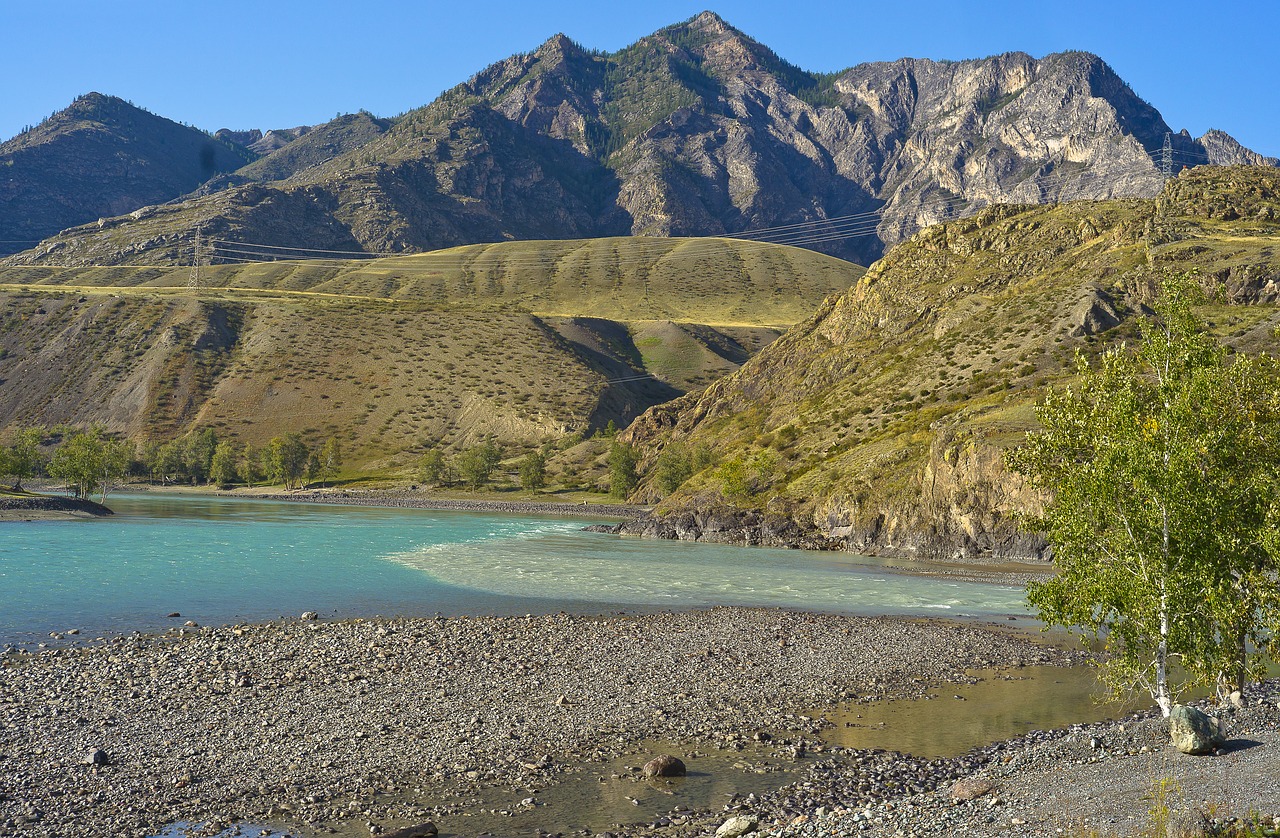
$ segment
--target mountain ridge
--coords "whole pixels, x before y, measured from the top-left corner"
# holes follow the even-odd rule
[[[1172,130],[1101,58],[1088,53],[1057,53],[1037,59],[1020,52],[957,62],[910,59],[857,65],[836,73],[814,74],[796,67],[712,13],[706,12],[611,53],[587,50],[559,33],[533,51],[496,62],[426,105],[363,134],[299,156],[300,163],[271,167],[266,160],[287,161],[318,128],[184,200],[160,244],[121,240],[120,230],[100,238],[92,227],[71,230],[9,263],[86,264],[171,263],[205,223],[235,228],[240,240],[280,246],[353,246],[369,252],[413,252],[487,241],[620,235],[730,235],[807,223],[811,235],[789,241],[865,264],[918,229],[999,202],[1038,202],[1129,195],[1151,197],[1160,189],[1162,144],[1168,135],[1174,167],[1198,163],[1277,164],[1216,131],[1198,140]],[[313,204],[300,222],[252,208],[267,200],[287,209],[301,200]],[[236,193],[250,182],[272,191]]]
[[[219,172],[236,170],[252,160],[255,155],[191,128],[148,112],[116,97],[91,92],[76,99],[71,105],[36,126],[0,144],[0,241],[0,254],[22,249],[13,243],[23,239],[40,240],[59,231],[101,217],[119,216],[143,206],[171,200],[197,187]]]

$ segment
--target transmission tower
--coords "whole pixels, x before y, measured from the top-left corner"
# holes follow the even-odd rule
[[[203,289],[203,284],[201,272],[201,229],[197,228],[194,241],[193,250],[193,258],[187,286],[189,290],[198,295]]]
[[[1162,159],[1161,168],[1163,176],[1166,180],[1172,177],[1173,173],[1173,157],[1171,139],[1171,132],[1166,132],[1162,152]]]

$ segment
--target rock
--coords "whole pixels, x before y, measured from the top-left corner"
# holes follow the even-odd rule
[[[307,611],[302,613],[300,619],[306,621],[318,620],[318,616],[317,612],[311,611]]]
[[[959,779],[952,786],[949,795],[955,801],[970,801],[978,798],[994,789],[994,785],[988,778],[977,776],[972,776]]]
[[[181,618],[181,612],[171,612],[167,614],[167,618]]]
[[[438,829],[433,822],[428,821],[417,825],[407,827],[385,834],[382,838],[430,838],[438,834]]]
[[[1182,753],[1199,755],[1211,753],[1215,748],[1220,746],[1225,742],[1218,720],[1193,707],[1185,705],[1174,705],[1169,717],[1170,734],[1172,743]]]
[[[94,749],[85,756],[83,763],[88,765],[101,766],[109,765],[111,762],[109,755],[103,749]]]
[[[715,832],[715,838],[735,838],[756,831],[759,825],[758,817],[754,815],[743,815],[733,817],[723,823]]]
[[[657,777],[671,777],[686,776],[686,766],[681,760],[671,755],[664,754],[655,757],[644,764],[642,771],[643,775],[648,778]]]
[[[192,620],[187,620],[184,624],[185,627],[197,628],[199,625],[196,621]]]

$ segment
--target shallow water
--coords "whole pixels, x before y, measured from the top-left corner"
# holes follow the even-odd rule
[[[0,524],[0,642],[26,646],[75,627],[84,635],[159,630],[192,619],[202,624],[265,621],[310,610],[329,617],[509,614],[686,608],[716,605],[772,606],[844,613],[983,617],[1027,613],[1022,588],[896,573],[877,560],[847,555],[633,539],[581,531],[588,521],[482,513],[385,508],[169,495],[116,495],[109,502],[118,514],[104,519]]]
[[[1150,702],[1100,702],[1103,690],[1092,667],[1029,666],[1010,670],[977,670],[967,673],[982,680],[974,684],[942,685],[932,692],[933,698],[845,704],[836,711],[811,711],[811,715],[828,719],[834,725],[821,734],[825,742],[843,747],[894,750],[924,758],[959,756],[973,748],[1022,735],[1030,731],[1059,728],[1078,723],[1116,719],[1150,706]]]

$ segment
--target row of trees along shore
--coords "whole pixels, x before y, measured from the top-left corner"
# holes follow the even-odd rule
[[[1180,692],[1195,686],[1215,688],[1223,701],[1266,674],[1267,663],[1280,657],[1280,365],[1274,357],[1233,354],[1211,335],[1192,307],[1204,299],[1193,276],[1166,279],[1154,318],[1147,320],[1137,350],[1122,346],[1106,353],[1095,368],[1080,358],[1074,383],[1049,393],[1037,410],[1041,428],[1008,455],[1007,462],[1050,496],[1042,514],[1025,519],[1027,529],[1048,535],[1058,574],[1029,586],[1028,597],[1044,621],[1101,642],[1103,679],[1116,695],[1148,691],[1167,717]],[[1175,678],[1175,664],[1187,677]]]
[[[113,437],[98,425],[85,429],[61,426],[52,428],[30,427],[11,430],[0,443],[0,477],[11,479],[14,490],[22,490],[23,482],[40,476],[62,481],[75,496],[86,498],[99,493],[102,503],[115,485],[127,476],[144,477],[157,484],[215,484],[226,489],[237,482],[250,486],[263,483],[281,485],[292,491],[308,482],[324,484],[336,477],[343,460],[340,442],[332,438],[313,450],[297,433],[277,437],[261,448],[219,439],[213,429],[204,429],[165,443],[148,441],[138,445]]]

